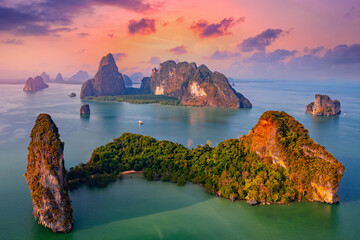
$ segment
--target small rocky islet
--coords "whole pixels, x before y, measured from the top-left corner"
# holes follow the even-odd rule
[[[38,91],[49,87],[40,76],[38,76],[34,78],[28,78],[24,86],[23,91],[28,92],[36,92]]]
[[[90,115],[90,108],[89,104],[83,104],[80,109],[80,116],[85,117],[89,117]]]
[[[314,102],[312,102],[305,107],[305,111],[316,116],[335,116],[340,114],[341,112],[341,105],[340,101],[336,100],[333,100],[327,95],[316,94]]]

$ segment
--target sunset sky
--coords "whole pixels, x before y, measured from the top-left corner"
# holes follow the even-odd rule
[[[60,72],[66,79],[81,69],[87,71],[92,75],[96,72],[101,57],[109,53],[113,53],[121,73],[129,74],[140,71],[145,75],[150,75],[152,68],[157,67],[160,62],[170,60],[195,62],[199,65],[204,63],[212,70],[222,72],[227,76],[242,79],[347,80],[360,80],[360,0],[234,0],[212,1],[177,0],[161,1],[129,0],[0,0],[0,79],[25,79],[45,71],[53,78]]]

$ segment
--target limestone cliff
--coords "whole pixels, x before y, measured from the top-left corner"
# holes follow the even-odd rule
[[[55,124],[49,115],[45,114],[40,114],[37,119],[31,133],[31,140],[28,149],[28,155],[27,170],[25,176],[30,190],[33,203],[33,214],[39,223],[55,232],[69,232],[73,224],[72,209],[68,192],[67,177],[67,172],[64,165],[64,143],[60,141],[58,130]]]
[[[317,94],[315,96],[315,101],[306,106],[306,112],[314,115],[321,116],[332,116],[340,114],[340,108],[341,106],[339,101],[337,100],[331,100],[330,96]]]
[[[302,199],[330,203],[335,203],[339,201],[337,192],[344,170],[344,166],[339,162],[322,146],[316,143],[309,137],[308,132],[302,125],[291,116],[284,112],[270,111],[266,111],[262,116],[256,126],[251,130],[246,138],[250,142],[251,150],[256,152],[262,159],[267,159],[280,166],[288,170],[290,179],[299,193],[298,199]]]
[[[204,65],[197,67],[195,63],[182,62],[176,63],[173,61],[167,61],[160,64],[159,69],[153,69],[150,81],[151,94],[160,95],[164,95],[177,98],[181,100],[181,104],[187,106],[202,106],[213,107],[236,108],[251,108],[252,106],[249,100],[247,99],[241,94],[235,91],[230,85],[226,77],[222,74],[218,72],[212,72]]]
[[[26,82],[24,87],[23,90],[24,91],[31,92],[35,92],[42,89],[47,88],[49,87],[40,76],[38,76],[34,78],[34,79],[30,77]]]
[[[125,93],[125,86],[122,74],[119,72],[112,54],[109,53],[108,55],[104,56],[101,60],[98,70],[94,78],[86,81],[82,86],[81,90],[80,99],[84,98],[88,96],[111,96],[123,94]]]

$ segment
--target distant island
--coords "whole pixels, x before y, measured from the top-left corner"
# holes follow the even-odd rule
[[[329,203],[337,203],[339,199],[337,192],[344,170],[344,166],[322,147],[311,139],[303,125],[284,112],[272,111],[267,111],[261,117],[256,125],[247,135],[237,139],[229,139],[222,142],[216,147],[212,147],[208,144],[190,150],[182,145],[168,141],[159,141],[151,137],[137,134],[125,133],[120,137],[105,145],[95,149],[88,163],[82,164],[70,169],[68,174],[69,186],[75,188],[79,185],[85,183],[92,186],[106,186],[110,181],[114,181],[122,172],[131,170],[142,171],[146,179],[153,180],[171,181],[180,185],[190,182],[201,184],[209,193],[233,200],[246,200],[252,205],[259,202],[263,204],[278,203],[285,203],[297,200],[317,201]]]
[[[28,78],[23,89],[23,91],[30,92],[35,92],[49,87],[40,76],[38,76],[33,79],[34,78],[30,78],[32,77]]]
[[[92,97],[103,97],[100,99],[107,102],[106,98],[115,99],[112,97],[116,96],[121,99],[128,98],[122,95],[148,95],[147,98],[151,95],[156,96],[162,95],[168,97],[177,99],[182,105],[187,106],[234,108],[251,108],[252,104],[244,96],[233,89],[224,75],[217,72],[212,72],[204,65],[197,67],[195,63],[167,61],[160,64],[159,69],[153,69],[151,77],[146,77],[142,79],[140,89],[130,88],[125,88],[124,77],[118,70],[112,54],[108,54],[101,59],[99,68],[94,78],[87,81],[83,84],[81,91],[80,98],[87,100],[98,100]]]
[[[340,101],[336,100],[331,100],[331,98],[327,95],[316,94],[315,97],[315,101],[311,103],[306,106],[306,113],[310,113],[317,116],[334,116],[340,114],[341,110],[341,106]]]

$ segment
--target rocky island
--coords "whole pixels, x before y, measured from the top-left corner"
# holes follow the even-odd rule
[[[341,110],[340,109],[341,105],[339,101],[337,100],[331,100],[330,96],[325,95],[317,94],[315,96],[315,101],[311,103],[306,106],[306,113],[310,113],[317,116],[334,116],[340,114]]]
[[[184,106],[212,107],[229,108],[251,108],[252,104],[244,96],[233,89],[224,75],[218,72],[211,72],[204,64],[198,67],[195,63],[168,61],[160,64],[159,69],[153,69],[151,77],[146,77],[142,79],[140,89],[137,89],[129,87],[125,89],[125,85],[129,86],[129,82],[124,85],[124,80],[129,81],[128,77],[119,73],[112,55],[109,54],[102,59],[97,73],[94,79],[89,80],[82,86],[80,98],[88,100],[111,101],[126,101],[131,94],[130,101],[132,101],[135,97],[138,102],[147,103],[153,103],[157,101],[155,96],[160,96],[169,97],[167,103],[171,103],[171,105],[178,105],[178,103]],[[146,100],[140,95],[147,95]],[[150,96],[154,96],[152,100]]]
[[[85,104],[81,106],[80,111],[80,115],[83,117],[89,117],[90,115],[90,108],[88,104]]]
[[[32,77],[28,78],[23,89],[23,91],[30,92],[35,92],[45,88],[47,88],[49,87],[40,76],[38,76],[33,79],[34,78],[30,78]]]
[[[194,63],[183,62],[177,63],[171,60],[161,63],[158,69],[154,68],[149,82],[150,86],[145,86],[142,88],[148,88],[152,94],[169,96],[179,99],[184,106],[198,106],[232,108],[251,108],[253,104],[241,94],[235,91],[230,85],[227,78],[222,74],[218,72],[212,72],[204,65],[200,65],[199,67]]]
[[[182,185],[188,182],[199,184],[212,194],[234,200],[246,200],[252,205],[258,204],[285,203],[297,200],[318,201],[328,203],[337,203],[339,199],[337,192],[344,170],[344,166],[322,147],[311,139],[303,125],[284,112],[272,111],[267,111],[260,117],[259,121],[249,134],[238,139],[229,139],[219,143],[217,147],[212,147],[207,144],[193,149],[189,149],[179,144],[168,141],[159,141],[151,137],[137,134],[126,133],[106,145],[95,149],[88,163],[71,168],[68,175],[70,186],[75,187],[83,183],[95,186],[105,186],[108,182],[116,180],[121,172],[131,170],[142,171],[147,180],[156,180],[169,181]]]
[[[65,233],[70,231],[73,225],[72,208],[68,193],[67,172],[64,165],[64,144],[60,139],[57,127],[49,115],[40,113],[31,132],[31,140],[28,149],[28,153],[27,170],[25,175],[31,194],[33,205],[33,214],[38,223],[50,229],[54,232],[61,232]]]
[[[99,67],[94,79],[87,80],[82,86],[80,96],[81,100],[82,99],[89,96],[109,96],[120,95],[125,93],[125,86],[122,74],[119,72],[112,54],[108,54],[101,59]]]
[[[58,73],[58,76],[57,74],[56,78],[54,82],[59,83],[64,83],[65,82],[61,74],[62,73]]]

